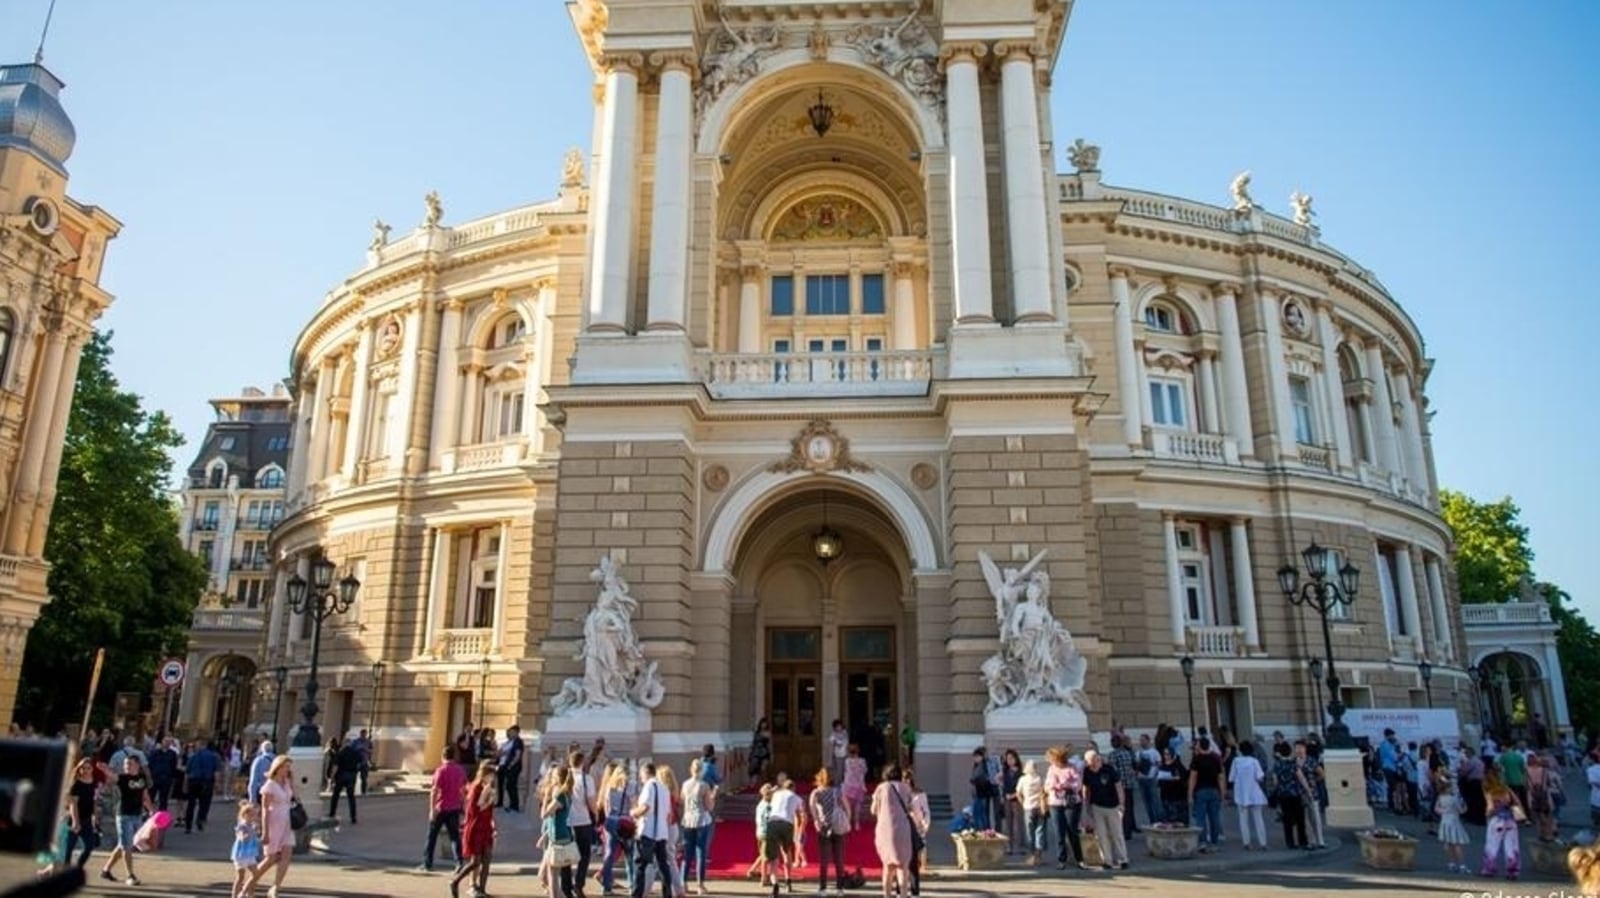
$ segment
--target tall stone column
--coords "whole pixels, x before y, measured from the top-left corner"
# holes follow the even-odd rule
[[[462,337],[463,301],[453,297],[445,300],[439,344],[439,360],[432,388],[434,395],[434,433],[431,440],[430,465],[444,469],[444,454],[454,452],[459,440],[460,356]]]
[[[1038,99],[1035,89],[1035,48],[1027,44],[1003,43],[996,46],[996,55],[1001,58],[1001,109],[1013,306],[1016,323],[1055,320],[1052,305],[1051,261],[1048,244],[1047,208],[1040,145]]]
[[[32,387],[25,443],[12,488],[13,503],[5,544],[6,554],[21,555],[26,552],[34,506],[38,499],[45,454],[49,443],[54,410],[61,387],[67,336],[63,329],[64,323],[57,322],[44,336],[44,355],[36,382]]]
[[[1143,365],[1134,335],[1130,281],[1131,273],[1129,269],[1117,267],[1109,270],[1114,317],[1113,321],[1118,383],[1122,412],[1124,441],[1131,447],[1143,447],[1142,408],[1146,401],[1142,394],[1139,370]]]
[[[47,539],[55,490],[74,393],[82,346],[87,334],[75,330],[68,338],[62,360],[61,386],[57,392],[50,421],[50,435],[43,462],[39,498],[35,505],[27,550],[28,557],[41,558]]]
[[[1242,337],[1238,316],[1235,288],[1231,284],[1220,283],[1213,285],[1221,340],[1221,369],[1225,435],[1235,441],[1241,456],[1254,456],[1254,444],[1244,360]]]
[[[1429,595],[1430,607],[1433,619],[1433,630],[1434,642],[1438,649],[1442,658],[1448,661],[1455,661],[1455,651],[1453,643],[1453,630],[1448,615],[1448,601],[1446,596],[1438,558],[1432,555],[1424,554],[1424,573]]]
[[[1397,588],[1400,601],[1400,611],[1408,639],[1412,642],[1414,649],[1419,651],[1423,644],[1418,596],[1416,590],[1416,580],[1412,558],[1413,548],[1409,545],[1400,545],[1395,553]]]
[[[764,351],[762,336],[761,280],[764,269],[761,265],[747,264],[739,268],[741,273],[738,352],[743,353],[758,353]]]
[[[955,271],[954,302],[956,323],[986,323],[994,321],[991,273],[986,161],[979,81],[979,62],[988,52],[982,43],[949,44],[942,52],[947,84],[947,113],[949,144],[952,252]]]
[[[1367,374],[1372,383],[1373,396],[1371,417],[1378,463],[1390,472],[1397,473],[1401,470],[1396,433],[1393,418],[1393,400],[1386,375],[1387,367],[1379,341],[1374,337],[1366,342]]]
[[[1292,403],[1289,387],[1279,310],[1279,297],[1268,289],[1259,292],[1259,308],[1265,339],[1265,370],[1269,379],[1267,394],[1272,410],[1272,421],[1279,458],[1298,458],[1298,447]]]
[[[424,405],[419,394],[419,369],[422,362],[423,338],[423,325],[425,309],[430,303],[431,290],[425,288],[424,295],[405,309],[402,321],[403,331],[395,408],[391,409],[390,419],[385,425],[398,435],[397,439],[384,439],[384,443],[392,449],[391,471],[406,474],[405,463],[414,445],[414,434],[410,424],[419,405]]]
[[[625,333],[630,295],[630,250],[633,236],[638,128],[638,72],[644,62],[640,54],[608,54],[602,62],[606,66],[604,106],[602,112],[600,151],[592,200],[592,257],[588,298],[589,333]]]
[[[1395,385],[1401,410],[1404,448],[1407,478],[1413,489],[1428,491],[1430,481],[1422,439],[1420,418],[1416,395],[1413,390],[1409,375],[1402,369],[1396,373]]]
[[[654,194],[652,208],[647,330],[683,331],[685,327],[693,117],[691,86],[694,55],[684,51],[652,55],[651,63],[661,66],[659,100],[657,114]]]
[[[892,325],[891,345],[894,350],[910,350],[916,348],[916,308],[913,277],[914,265],[909,261],[897,260],[892,263],[893,286]]]
[[[311,425],[306,446],[295,447],[306,470],[302,486],[309,487],[319,483],[328,476],[328,457],[334,451],[333,410],[338,388],[336,359],[331,355],[322,359],[318,367],[317,380],[313,405],[311,409]]]
[[[358,473],[358,463],[364,456],[366,445],[369,415],[368,402],[371,358],[373,349],[374,329],[371,321],[358,324],[359,342],[354,361],[352,396],[348,413],[342,472],[347,482],[353,482]]]
[[[1197,366],[1198,370],[1199,402],[1204,432],[1213,434],[1220,433],[1221,429],[1215,373],[1215,353],[1209,350],[1202,350],[1198,353]]]
[[[1176,518],[1173,512],[1163,512],[1164,563],[1168,592],[1172,643],[1175,648],[1187,646],[1187,619],[1186,602],[1183,588],[1176,529]]]
[[[1257,651],[1260,647],[1259,616],[1254,586],[1254,572],[1248,538],[1247,519],[1240,517],[1230,519],[1229,541],[1234,571],[1234,588],[1247,648]]]
[[[266,637],[267,661],[274,661],[273,657],[283,638],[282,630],[287,602],[285,591],[285,578],[282,561],[274,569],[270,594],[267,598],[269,609]]]
[[[1344,410],[1344,393],[1338,358],[1338,332],[1332,318],[1331,303],[1326,300],[1320,300],[1316,304],[1319,337],[1322,353],[1322,370],[1328,406],[1328,415],[1337,454],[1338,464],[1341,469],[1353,469],[1354,458],[1351,434]]]
[[[316,413],[320,383],[309,378],[303,378],[299,385],[299,393],[292,405],[293,421],[287,492],[290,502],[295,501],[302,493],[308,478],[309,444],[311,425],[310,420]]]

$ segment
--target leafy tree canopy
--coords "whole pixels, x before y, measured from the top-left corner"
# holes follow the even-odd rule
[[[48,585],[51,596],[30,636],[21,675],[16,718],[53,729],[80,717],[96,648],[106,647],[106,664],[94,704],[97,722],[107,719],[117,691],[149,693],[162,656],[184,651],[192,614],[208,578],[202,564],[180,544],[177,512],[168,495],[166,477],[182,438],[164,413],[145,411],[138,395],[122,390],[110,369],[111,335],[99,332],[84,346],[62,458],[45,555],[52,565]]]
[[[1494,502],[1481,502],[1454,490],[1440,490],[1442,516],[1453,532],[1456,546],[1455,564],[1461,598],[1463,603],[1494,603],[1512,600],[1518,596],[1522,578],[1531,575],[1533,558],[1528,529],[1519,522],[1520,509],[1508,495]]]

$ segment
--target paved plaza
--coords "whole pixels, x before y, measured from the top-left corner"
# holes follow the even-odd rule
[[[1131,842],[1132,870],[1114,875],[1097,872],[1009,869],[975,872],[956,871],[949,839],[936,835],[930,839],[932,874],[923,883],[928,896],[1049,896],[1055,898],[1151,893],[1199,898],[1250,898],[1278,894],[1282,888],[1358,896],[1486,896],[1510,898],[1572,894],[1570,883],[1526,870],[1522,881],[1513,883],[1445,873],[1441,847],[1414,821],[1379,812],[1378,826],[1392,826],[1422,839],[1415,872],[1376,872],[1362,866],[1354,839],[1340,833],[1329,851],[1307,853],[1276,848],[1263,853],[1241,852],[1232,808],[1224,814],[1227,842],[1221,853],[1185,861],[1162,861],[1148,858],[1139,837]],[[314,853],[297,858],[283,892],[284,897],[378,895],[406,898],[449,895],[445,873],[417,873],[424,836],[426,798],[420,794],[370,795],[360,801],[360,826],[344,824],[320,840]],[[101,881],[95,876],[106,855],[99,851],[90,861],[91,883],[86,893],[121,896],[148,895],[197,896],[227,895],[233,871],[227,859],[231,838],[232,808],[219,801],[210,826],[203,832],[170,831],[162,852],[135,861],[142,885],[133,887]],[[525,816],[502,813],[491,894],[511,898],[544,894],[536,878],[535,823]],[[0,882],[13,886],[33,875],[31,866],[17,859],[0,860]],[[763,892],[751,882],[717,881],[711,884],[712,895],[759,895]],[[1569,833],[1585,824],[1587,809],[1582,799],[1567,806],[1562,828]],[[1467,861],[1475,865],[1481,845],[1481,829],[1474,828]],[[1576,771],[1568,775],[1569,794],[1582,796]],[[813,884],[796,882],[796,896],[814,895]],[[449,868],[448,848],[441,845],[440,870]],[[1533,835],[1524,831],[1524,863]],[[877,895],[877,888],[863,888],[853,894]],[[1281,844],[1281,832],[1272,831],[1272,845]]]

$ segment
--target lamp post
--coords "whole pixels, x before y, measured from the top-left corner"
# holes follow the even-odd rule
[[[484,711],[486,704],[486,692],[487,680],[491,666],[489,657],[486,655],[481,658],[479,667],[480,673],[480,685],[477,714],[477,719],[480,727],[484,726]]]
[[[1326,745],[1334,750],[1355,748],[1348,727],[1343,721],[1344,707],[1332,648],[1329,615],[1331,610],[1341,605],[1348,607],[1354,601],[1359,583],[1359,570],[1347,561],[1337,571],[1337,582],[1328,579],[1328,550],[1313,541],[1301,554],[1310,580],[1302,585],[1299,570],[1292,565],[1283,565],[1277,573],[1281,589],[1292,604],[1310,606],[1319,613],[1326,658],[1326,683],[1329,694],[1327,708],[1330,720],[1326,727]]]
[[[1317,732],[1322,733],[1325,725],[1321,715],[1322,699],[1322,680],[1324,669],[1322,659],[1313,657],[1308,663],[1308,669],[1313,683],[1315,696],[1315,706],[1317,710]]]
[[[312,579],[309,583],[297,574],[290,578],[286,585],[289,604],[294,613],[311,615],[313,623],[309,672],[305,687],[305,701],[301,708],[303,722],[292,743],[295,748],[315,748],[321,745],[320,732],[315,721],[319,708],[315,700],[319,685],[317,680],[322,624],[330,616],[346,612],[353,603],[361,584],[353,575],[348,575],[334,583],[336,564],[325,557],[320,557],[311,565]]]
[[[1190,739],[1192,744],[1197,735],[1196,718],[1193,698],[1192,683],[1195,667],[1195,662],[1192,656],[1186,653],[1179,661],[1181,670],[1185,678],[1190,727]]]
[[[373,683],[372,705],[369,714],[369,733],[375,735],[380,686],[385,670],[385,662],[380,660],[373,663],[371,670]]]
[[[1472,664],[1467,670],[1468,676],[1472,686],[1479,725],[1481,733],[1486,734],[1489,729],[1489,716],[1485,708],[1485,682],[1487,678],[1487,670],[1476,664]]]
[[[281,665],[274,669],[274,678],[276,685],[276,694],[274,708],[274,715],[272,731],[272,736],[275,743],[279,742],[279,734],[277,729],[281,720],[281,707],[283,692],[288,676],[288,668]]]
[[[219,681],[218,693],[219,699],[218,705],[226,708],[226,719],[219,713],[213,722],[215,731],[226,739],[230,739],[234,726],[234,721],[237,717],[237,698],[241,678],[237,670],[230,667],[223,674]]]
[[[1427,705],[1429,709],[1433,709],[1433,701],[1431,691],[1432,665],[1425,657],[1418,664],[1418,672],[1424,687]]]

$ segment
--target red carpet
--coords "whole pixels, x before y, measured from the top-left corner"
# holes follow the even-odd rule
[[[708,868],[710,877],[718,879],[743,879],[757,853],[753,821],[746,819],[723,819],[717,823],[711,847],[711,856]],[[859,867],[871,883],[882,873],[874,842],[874,830],[871,820],[865,820],[863,826],[844,837],[845,870],[852,873]],[[796,869],[796,880],[803,871],[805,878],[814,882],[818,874],[818,839],[813,829],[807,833],[803,843],[806,855],[806,867]]]

